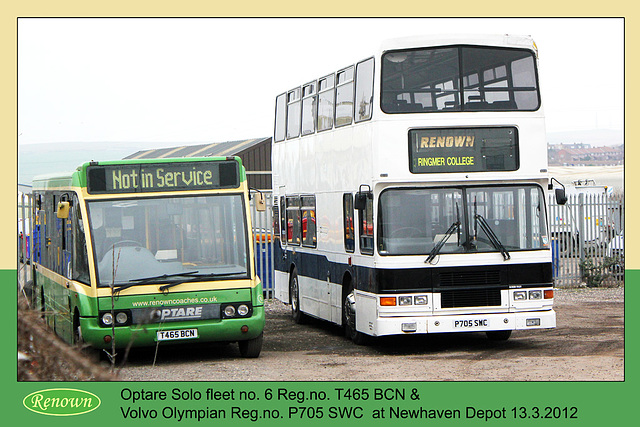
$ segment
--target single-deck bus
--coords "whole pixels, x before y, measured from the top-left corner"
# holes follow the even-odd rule
[[[86,163],[70,174],[36,177],[33,184],[35,228],[34,232],[33,293],[36,305],[42,309],[47,324],[68,343],[85,342],[96,348],[103,348],[215,341],[238,342],[241,356],[258,357],[261,350],[265,323],[262,285],[255,273],[249,209],[249,194],[244,167],[238,157],[181,159],[131,160]]]
[[[480,36],[418,37],[388,41],[371,57],[292,88],[276,97],[273,157],[274,221],[277,237],[275,245],[275,292],[278,299],[291,304],[294,320],[300,321],[307,315],[344,325],[348,337],[360,344],[372,336],[450,332],[484,331],[490,339],[507,340],[513,331],[555,327],[551,257],[545,191],[549,183],[544,118],[538,81],[538,48],[528,36]]]

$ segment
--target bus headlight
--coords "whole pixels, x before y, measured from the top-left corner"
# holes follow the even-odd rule
[[[513,296],[514,300],[517,301],[522,300],[526,300],[527,298],[527,292],[525,291],[514,291]]]
[[[243,304],[242,304],[238,306],[237,311],[238,315],[241,316],[245,316],[249,313],[249,309],[247,305]]]
[[[399,298],[398,297],[399,305],[411,305],[412,303],[412,297],[410,296],[401,296]]]
[[[116,320],[117,324],[126,324],[128,320],[128,316],[127,313],[123,312],[118,312],[116,315]]]
[[[130,325],[132,319],[130,310],[119,310],[114,312],[110,311],[100,312],[98,318],[100,327],[124,326]]]
[[[113,317],[111,313],[109,311],[108,313],[104,313],[101,319],[103,324],[107,326],[111,326],[113,323]]]
[[[420,296],[415,296],[414,299],[414,304],[417,305],[424,305],[428,304],[428,298],[426,295],[422,295]]]
[[[543,295],[541,290],[534,290],[528,292],[528,298],[531,300],[535,300],[542,299],[542,295]]]
[[[224,313],[226,317],[231,317],[235,316],[236,310],[234,306],[233,305],[229,305],[224,308]]]

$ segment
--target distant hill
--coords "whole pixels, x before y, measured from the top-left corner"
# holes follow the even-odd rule
[[[97,161],[118,160],[138,151],[148,149],[179,145],[171,143],[157,144],[146,142],[126,142],[122,143],[104,142],[80,143],[67,143],[31,144],[18,146],[18,184],[30,184],[34,176],[42,174],[71,171],[85,162],[93,160]]]
[[[592,146],[607,146],[620,145],[624,144],[624,134],[622,130],[594,129],[596,130],[565,131],[567,132],[547,132],[547,140],[548,144],[555,144],[566,143],[564,144],[581,143],[589,144]]]

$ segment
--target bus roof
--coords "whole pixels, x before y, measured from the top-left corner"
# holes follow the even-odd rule
[[[390,39],[383,42],[380,49],[383,52],[388,50],[405,49],[434,46],[459,45],[459,44],[504,47],[516,47],[521,48],[536,49],[535,45],[531,36],[521,35],[513,35],[505,34],[501,35],[481,34],[454,34],[450,35],[439,35],[413,36],[400,38]]]

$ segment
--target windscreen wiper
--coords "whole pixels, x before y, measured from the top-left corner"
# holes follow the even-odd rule
[[[444,245],[449,238],[454,232],[454,231],[458,230],[458,234],[460,231],[460,227],[461,223],[458,219],[457,221],[453,222],[445,233],[445,234],[438,242],[434,247],[425,261],[425,263],[430,263],[437,256]]]
[[[166,274],[148,277],[136,279],[129,280],[129,283],[114,288],[114,292],[118,292],[122,290],[126,289],[132,286],[151,283],[155,281],[169,278],[173,277],[186,276],[191,276],[195,275],[200,272],[196,270],[197,271],[181,272],[183,273]]]
[[[486,220],[483,216],[479,214],[475,214],[475,218],[480,225],[481,229],[486,233],[490,241],[494,247],[500,251],[505,261],[511,259],[510,254],[495,234]]]
[[[187,276],[193,276],[184,280],[180,280],[172,283],[166,284],[160,287],[159,290],[163,292],[167,291],[170,288],[181,284],[190,282],[201,281],[211,278],[215,278],[240,275],[247,273],[244,271],[237,271],[239,272],[219,273],[213,273],[191,274]]]

